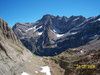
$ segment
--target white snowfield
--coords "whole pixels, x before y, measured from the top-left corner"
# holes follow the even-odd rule
[[[51,30],[56,36],[56,37],[60,38],[61,37],[65,35],[63,34],[59,34],[55,31],[57,30]]]
[[[42,35],[43,32],[38,32],[38,35]]]
[[[61,37],[65,34],[56,34],[57,37]]]
[[[20,75],[30,75],[28,73],[24,72]]]
[[[100,21],[100,17],[98,20]]]
[[[34,27],[27,29],[26,32],[27,32],[34,29],[34,33],[35,32],[39,29],[43,27],[41,26],[37,28],[36,27],[35,25]]]
[[[43,73],[45,73],[45,75],[51,75],[50,68],[49,66],[42,66],[44,67],[39,67],[43,69],[39,71],[35,71],[36,74],[40,72]],[[21,75],[31,75],[26,72],[22,72]]]
[[[79,32],[73,32],[70,34],[77,34]]]
[[[31,30],[35,28],[33,27],[28,29],[27,28],[26,32]]]
[[[47,75],[51,75],[50,68],[49,66],[44,66],[40,68],[42,68],[43,69],[39,72],[45,73]]]
[[[54,28],[53,31],[54,32],[56,33],[56,30]]]
[[[79,19],[79,17],[73,20],[74,21],[75,21]]]

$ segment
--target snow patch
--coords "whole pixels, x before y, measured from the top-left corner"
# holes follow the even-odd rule
[[[76,18],[72,21],[75,21],[79,19],[79,16],[78,18]]]
[[[26,30],[26,32],[31,30],[34,29],[36,31],[37,30],[35,25],[34,27],[32,27]]]
[[[38,29],[42,28],[42,27],[41,25]]]
[[[38,32],[38,35],[42,35],[43,32]]]
[[[25,37],[24,36],[19,39],[24,39]]]
[[[28,29],[27,28],[26,32],[31,30],[35,28],[33,27]]]
[[[98,20],[100,21],[100,17]]]
[[[55,32],[56,32],[54,29],[52,30]]]
[[[35,73],[40,73],[37,71],[35,71]]]
[[[77,32],[73,32],[70,34],[77,34]]]
[[[17,29],[20,31],[21,33],[21,29]]]
[[[24,72],[20,75],[30,75],[28,73]]]
[[[80,52],[83,54],[85,52],[81,50]]]
[[[58,38],[63,36],[65,34],[59,34],[56,32],[57,31],[53,29],[53,30],[50,31],[55,34],[56,38],[57,36]]]
[[[41,67],[43,69],[39,72],[46,73],[46,75],[51,75],[50,68],[49,66],[45,66]]]
[[[26,32],[32,30],[33,28],[35,33],[38,29],[42,28],[42,26],[41,26],[37,28],[36,27],[35,25],[34,27],[27,29]]]
[[[57,37],[61,37],[65,34],[56,34]]]

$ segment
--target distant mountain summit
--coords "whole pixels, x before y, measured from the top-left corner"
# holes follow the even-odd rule
[[[48,56],[56,55],[60,53],[69,48],[73,48],[81,46],[86,44],[93,40],[99,40],[100,38],[100,15],[94,17],[86,18],[82,16],[74,16],[68,17],[62,16],[64,17],[49,15],[51,14],[46,14],[48,15],[44,15],[40,20],[36,21],[36,23],[24,23],[26,24],[17,23],[13,26],[13,30],[17,36],[28,49],[29,49],[34,53],[39,55]]]

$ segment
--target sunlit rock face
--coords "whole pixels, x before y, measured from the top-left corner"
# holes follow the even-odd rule
[[[13,28],[14,31],[17,36],[25,46],[27,48],[35,54],[42,56],[53,56],[58,54],[68,49],[69,48],[73,48],[78,47],[84,45],[89,42],[95,39],[99,39],[100,37],[100,15],[94,17],[86,18],[82,16],[74,16],[68,17],[62,16],[64,17],[49,15],[51,14],[46,14],[48,15],[45,15],[39,20],[35,23],[30,23],[20,24],[22,23],[18,24],[17,22]]]

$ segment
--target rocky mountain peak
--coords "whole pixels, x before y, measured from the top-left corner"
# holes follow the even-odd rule
[[[42,19],[52,18],[56,17],[50,14],[47,14],[43,16]]]
[[[42,19],[38,20],[38,22],[33,24],[33,26],[29,28],[28,27],[23,25],[18,27],[14,29],[14,32],[17,34],[18,38],[22,40],[23,44],[25,44],[26,47],[31,48],[32,51],[39,54],[40,52],[40,55],[54,55],[58,53],[58,54],[64,50],[68,48],[80,46],[87,43],[88,42],[96,38],[93,36],[97,34],[97,36],[98,36],[100,32],[99,33],[100,26],[99,28],[100,21],[99,16],[88,18],[86,18],[80,15],[78,16],[72,16],[68,18],[69,17],[64,16],[60,17],[61,16],[54,16],[49,14],[42,16]],[[31,45],[26,45],[26,43],[31,43]],[[67,43],[69,44],[66,44]],[[38,49],[35,49],[36,48]]]
[[[5,40],[6,38],[16,42],[17,39],[14,33],[10,27],[9,29],[7,22],[3,21],[5,20],[0,19],[0,28],[2,36],[4,36]]]

